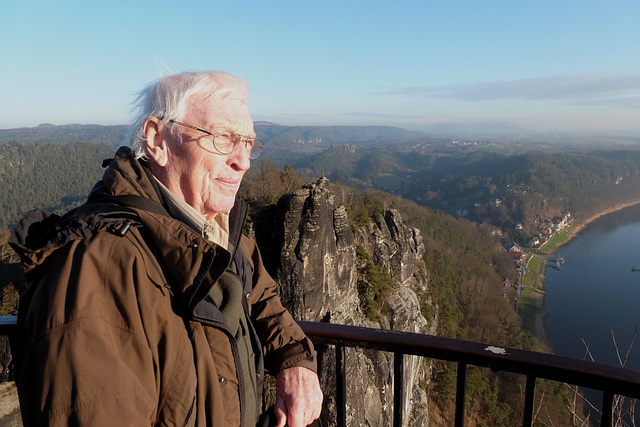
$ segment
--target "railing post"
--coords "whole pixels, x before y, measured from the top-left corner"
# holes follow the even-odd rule
[[[337,419],[336,422],[338,427],[346,427],[346,373],[345,352],[345,348],[342,346],[335,346],[336,356],[336,415]]]
[[[395,352],[394,355],[394,418],[393,426],[397,427],[402,427],[404,400],[404,359],[404,354],[400,352]]]
[[[455,422],[455,427],[464,427],[465,418],[465,411],[466,377],[466,372],[467,364],[462,362],[458,362],[457,373],[456,401]]]
[[[532,426],[533,418],[534,401],[536,384],[536,375],[527,375],[526,383],[525,400],[524,410],[523,425],[524,427],[528,427]]]
[[[605,427],[609,427],[612,425],[613,415],[613,406],[614,394],[606,390],[603,394],[602,406],[601,411],[601,415],[600,426]]]

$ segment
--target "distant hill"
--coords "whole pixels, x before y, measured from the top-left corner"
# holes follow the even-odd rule
[[[91,124],[86,125],[80,124],[57,125],[47,124],[42,124],[36,127],[29,127],[10,129],[0,129],[0,143],[10,142],[33,143],[50,143],[65,144],[79,142],[97,143],[115,145],[121,145],[127,132],[128,126],[122,125],[106,126]]]
[[[307,145],[324,146],[328,147],[332,144],[348,143],[355,144],[378,141],[409,140],[421,138],[423,134],[406,130],[401,128],[384,126],[287,126],[266,122],[255,122],[255,129],[264,142],[272,146]],[[127,132],[128,126],[124,125],[104,126],[91,124],[87,125],[76,124],[60,125],[43,124],[36,127],[30,127],[11,129],[0,129],[0,143],[8,142],[35,143],[52,143],[65,144],[75,142],[104,143],[115,145],[122,145]]]
[[[626,136],[614,134],[587,135],[576,135],[568,133],[537,133],[509,122],[484,122],[472,124],[448,123],[434,124],[420,131],[413,131],[393,126],[289,126],[263,121],[257,121],[254,126],[260,138],[271,148],[327,148],[334,144],[377,145],[381,143],[424,141],[433,142],[442,139],[454,139],[519,142],[528,144],[561,143],[585,146],[594,146],[606,144],[610,148],[614,146],[630,146],[640,144],[640,130],[636,132],[629,131]],[[0,129],[0,144],[8,142],[33,143],[59,143],[66,144],[74,142],[105,143],[115,146],[122,145],[128,129],[128,125],[117,125],[105,126],[93,124],[70,124],[64,125],[42,124],[36,127],[29,127],[10,129]]]
[[[435,124],[428,127],[426,131],[441,136],[445,136],[457,138],[499,138],[509,136],[531,135],[535,132],[509,122],[481,122],[472,124],[446,123]]]
[[[333,144],[349,143],[355,145],[372,142],[402,140],[414,140],[422,138],[426,134],[389,126],[285,126],[267,122],[258,121],[254,124],[256,131],[265,142],[272,146],[303,145],[326,146]]]

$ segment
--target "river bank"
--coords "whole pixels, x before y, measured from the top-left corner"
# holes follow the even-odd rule
[[[545,299],[546,293],[544,286],[547,256],[532,254],[527,266],[529,270],[529,263],[536,265],[538,271],[532,271],[535,278],[530,291],[527,295],[523,306],[533,313],[533,330],[529,331],[534,334],[536,341],[534,350],[549,353],[553,353],[553,346],[546,327],[545,322],[548,313],[545,309]],[[532,315],[523,312],[523,317]],[[531,329],[531,321],[528,322],[530,326],[526,328]]]
[[[537,340],[536,350],[546,352],[553,352],[553,346],[546,325],[546,317],[549,315],[545,308],[545,276],[547,256],[535,254],[531,257],[538,257],[539,271],[535,272],[534,290],[529,297],[529,303],[535,311],[534,330],[533,332]],[[619,204],[599,212],[578,223],[571,230],[564,241],[557,245],[549,254],[555,252],[558,248],[571,240],[575,237],[592,222],[605,215],[633,206],[640,204],[640,200],[628,202]]]
[[[580,222],[573,228],[569,234],[568,239],[563,243],[567,243],[588,225],[592,222],[605,215],[622,210],[623,209],[640,204],[640,200],[634,200],[636,201],[627,202],[616,205],[614,207],[606,209],[595,214],[585,220]]]

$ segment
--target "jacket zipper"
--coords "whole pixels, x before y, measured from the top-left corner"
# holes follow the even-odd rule
[[[236,375],[238,378],[238,387],[240,408],[241,422],[241,426],[245,426],[245,413],[244,406],[246,406],[246,402],[244,400],[245,395],[244,384],[244,372],[240,363],[239,362],[239,354],[238,345],[234,337],[231,340],[231,346],[234,359],[234,363],[236,366]]]

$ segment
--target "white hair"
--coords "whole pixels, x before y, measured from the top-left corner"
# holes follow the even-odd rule
[[[129,129],[128,141],[137,158],[147,158],[148,154],[144,132],[144,123],[150,117],[156,117],[162,124],[167,125],[170,120],[182,120],[192,97],[199,96],[216,99],[230,98],[246,104],[250,98],[249,89],[245,80],[226,72],[214,71],[203,71],[199,72],[186,72],[164,76],[151,83],[138,94],[133,108],[137,113]]]

